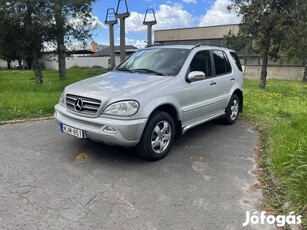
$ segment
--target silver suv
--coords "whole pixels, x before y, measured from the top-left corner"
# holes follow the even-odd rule
[[[81,139],[89,139],[115,145],[130,147],[136,146],[136,150],[141,157],[148,160],[158,160],[164,157],[169,151],[175,136],[179,136],[198,125],[217,118],[222,117],[226,124],[233,124],[236,120],[243,107],[243,76],[241,64],[235,52],[225,48],[199,45],[193,46],[177,46],[155,46],[139,50],[124,61],[111,72],[75,83],[66,87],[58,103],[55,107],[55,119],[60,126],[61,131]]]

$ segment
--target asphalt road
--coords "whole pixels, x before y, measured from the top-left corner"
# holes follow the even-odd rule
[[[193,129],[176,141],[169,155],[161,161],[150,163],[139,159],[132,149],[127,149],[86,141],[82,141],[61,133],[54,120],[0,126],[0,228],[5,229],[146,229],[156,229],[242,229],[246,211],[256,211],[261,203],[261,191],[253,189],[252,185],[257,182],[253,170],[255,166],[255,148],[257,144],[257,135],[249,124],[240,121],[230,127],[215,122],[203,125]],[[265,226],[248,226],[243,229],[266,229]]]

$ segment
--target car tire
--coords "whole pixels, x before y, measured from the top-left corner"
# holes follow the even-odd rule
[[[136,149],[139,156],[144,159],[150,161],[156,161],[161,159],[165,157],[168,153],[170,149],[174,139],[175,133],[175,126],[174,122],[172,118],[168,113],[161,111],[155,111],[150,117],[145,128],[141,139]]]
[[[225,110],[226,115],[225,115],[224,119],[224,123],[228,125],[234,124],[236,121],[238,117],[240,109],[241,101],[240,103],[240,98],[235,94],[233,94],[226,109]]]

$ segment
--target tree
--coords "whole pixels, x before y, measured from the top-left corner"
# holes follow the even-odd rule
[[[48,12],[46,12],[46,3],[43,1],[30,0],[24,1],[25,7],[25,11],[21,10],[22,15],[23,19],[23,27],[25,35],[25,43],[26,41],[25,47],[26,51],[25,52],[31,56],[33,70],[35,74],[35,78],[37,83],[42,84],[43,82],[42,67],[38,59],[41,57],[43,47],[44,37],[47,27],[45,22],[48,16]]]
[[[273,59],[277,59],[279,56],[279,50],[282,40],[285,35],[284,26],[280,26],[281,19],[287,17],[287,12],[285,9],[285,5],[290,1],[282,0],[235,0],[233,4],[229,6],[229,10],[236,10],[238,14],[242,16],[242,23],[241,21],[238,37],[244,38],[251,37],[254,42],[253,48],[254,52],[260,54],[262,59],[262,64],[260,82],[259,86],[262,90],[266,85],[267,71],[267,67],[269,58]]]
[[[39,62],[43,46],[44,38],[46,37],[47,23],[50,19],[50,15],[48,13],[48,2],[41,0],[28,0],[10,1],[0,0],[0,4],[1,20],[0,24],[3,31],[4,36],[0,36],[0,43],[4,44],[3,54],[9,61],[18,58],[29,58],[31,62],[37,83],[43,83],[42,68]]]
[[[58,60],[59,66],[59,79],[66,79],[66,53],[65,42],[73,40],[85,40],[91,37],[92,13],[92,5],[96,0],[65,0],[67,1],[59,0],[54,0],[51,9],[53,13],[55,24],[51,25],[51,32],[50,36],[51,40],[55,41],[57,45]]]
[[[0,39],[0,51],[2,55],[9,63],[12,60],[28,57],[31,61],[34,72],[38,83],[42,83],[42,67],[38,60],[42,54],[43,46],[45,42],[53,42],[57,44],[57,50],[59,62],[59,75],[61,79],[66,78],[65,50],[65,42],[76,40],[85,40],[91,38],[92,20],[92,3],[96,0],[65,0],[67,1],[59,0],[52,1],[50,0],[28,0],[10,1],[0,0],[0,26],[1,30]]]
[[[22,32],[20,23],[15,20],[11,20],[13,19],[7,13],[4,9],[3,5],[1,5],[0,8],[0,32],[1,30],[0,37],[0,54],[1,58],[7,61],[7,66],[9,70],[11,67],[11,63],[13,60],[17,60],[21,59],[22,53],[21,54],[22,46]]]
[[[287,18],[284,19],[283,27],[287,27],[283,29],[286,32],[281,44],[280,53],[281,59],[290,62],[303,62],[305,66],[303,81],[307,81],[307,13],[306,15],[307,9],[307,0],[293,0],[287,5],[287,9],[289,13]]]

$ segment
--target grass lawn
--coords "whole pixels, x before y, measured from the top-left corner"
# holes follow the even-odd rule
[[[44,82],[41,86],[35,83],[33,71],[29,70],[28,71],[20,70],[0,70],[0,121],[6,120],[21,119],[28,118],[49,116],[53,115],[53,107],[58,101],[61,93],[65,86],[74,82],[93,76],[104,73],[106,70],[85,68],[72,68],[67,70],[67,80],[59,80],[57,71],[43,71],[43,78]]]
[[[264,168],[264,172],[260,179],[267,185],[264,189],[271,204],[277,212],[283,215],[287,215],[290,211],[303,215],[304,224],[307,228],[307,83],[289,81],[273,80],[269,80],[265,90],[258,90],[258,81],[249,80],[245,80],[245,96],[243,118],[255,123],[260,130],[261,138],[261,160],[260,167]],[[44,71],[44,82],[41,86],[35,83],[32,71],[6,70],[0,70],[0,121],[7,120],[49,116],[53,115],[53,107],[58,102],[61,92],[65,86],[73,82],[89,77],[104,73],[104,70],[77,68],[72,68],[67,71],[67,80],[62,81],[58,79],[57,71]],[[287,200],[287,206],[284,205]]]
[[[304,226],[307,227],[307,83],[289,81],[273,80],[269,80],[265,90],[258,90],[258,81],[245,80],[245,106],[243,116],[246,119],[255,122],[260,130],[262,143],[261,144],[261,166],[266,170],[261,179],[267,185],[265,190],[271,204],[279,214],[287,215],[291,211],[295,211],[296,215],[301,214],[303,217]]]

